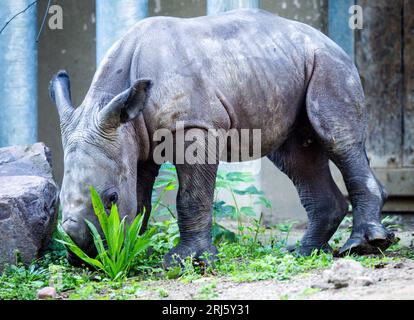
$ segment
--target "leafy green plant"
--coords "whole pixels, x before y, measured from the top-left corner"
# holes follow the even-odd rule
[[[241,237],[245,228],[243,225],[243,217],[249,217],[257,220],[257,216],[260,216],[259,220],[261,220],[262,212],[257,213],[254,208],[255,205],[261,205],[268,209],[272,209],[272,203],[264,196],[264,192],[257,189],[253,184],[242,189],[242,185],[253,183],[254,179],[251,173],[247,172],[225,172],[219,170],[217,174],[215,196],[213,211],[213,234],[216,244],[219,240],[236,241],[236,235],[217,222],[217,219],[223,217],[227,217],[237,221],[237,237]],[[218,195],[221,189],[229,193],[233,201],[233,204],[229,204],[219,199]],[[239,203],[237,196],[249,197],[249,205],[241,206]]]
[[[169,295],[168,291],[166,289],[162,288],[158,288],[157,291],[159,295],[159,296],[162,300],[162,298],[167,298]]]
[[[109,217],[96,190],[92,186],[90,189],[93,207],[104,235],[103,239],[95,226],[90,221],[85,220],[91,232],[98,254],[95,258],[90,257],[74,243],[70,236],[66,234],[61,225],[57,226],[61,239],[57,240],[66,246],[81,259],[88,264],[102,271],[108,276],[114,280],[127,275],[137,256],[151,245],[152,239],[155,229],[148,231],[143,235],[139,235],[139,231],[142,223],[143,215],[138,215],[129,226],[124,217],[121,221],[116,204],[112,205]]]
[[[285,234],[285,236],[283,240],[283,245],[286,246],[288,242],[289,236],[293,227],[297,222],[295,221],[287,221],[284,223],[280,223],[275,225],[276,229]]]
[[[243,188],[242,185],[248,184],[254,182],[252,174],[248,172],[227,172],[220,170],[217,172],[215,197],[213,204],[213,240],[216,245],[222,241],[234,242],[246,229],[243,225],[242,218],[247,217],[254,219],[258,214],[254,211],[254,206],[259,204],[268,209],[272,209],[272,203],[264,196],[264,192],[259,190],[253,185]],[[154,185],[154,190],[159,190],[159,192],[153,192],[153,206],[151,214],[153,224],[159,226],[159,222],[157,218],[163,217],[176,222],[176,218],[173,205],[166,205],[163,201],[167,193],[174,190],[178,187],[176,168],[171,163],[164,163],[161,168],[160,173]],[[237,234],[227,228],[221,223],[217,222],[219,218],[229,218],[237,221],[238,225],[237,230]],[[224,190],[230,194],[233,201],[232,205],[218,198],[219,190]],[[240,196],[247,197],[250,199],[250,205],[241,206],[238,200]],[[178,237],[174,237],[174,242],[179,242],[179,235],[177,230]],[[259,215],[261,221],[261,212]]]
[[[12,299],[27,300],[31,300],[36,298],[36,291],[46,285],[48,280],[48,273],[46,269],[41,268],[34,263],[27,267],[23,265],[13,266],[7,266],[4,270],[0,277],[0,300],[8,300]]]

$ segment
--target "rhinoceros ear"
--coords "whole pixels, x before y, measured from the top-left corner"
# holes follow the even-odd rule
[[[103,126],[115,128],[122,124],[134,119],[142,112],[146,105],[150,90],[152,86],[152,81],[147,79],[138,80],[129,88],[112,99],[99,113],[99,121]]]
[[[49,87],[49,93],[52,101],[56,104],[61,121],[65,119],[68,115],[72,113],[74,109],[71,101],[70,84],[69,76],[65,70],[61,70],[54,76],[50,82]]]

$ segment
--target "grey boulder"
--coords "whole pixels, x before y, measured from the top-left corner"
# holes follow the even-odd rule
[[[37,143],[27,146],[15,146],[0,148],[0,176],[38,176],[43,177],[49,180],[53,180],[52,169],[52,156],[49,148],[42,143]]]
[[[41,256],[50,241],[57,217],[57,211],[58,189],[56,183],[53,181],[50,150],[42,143],[37,143],[31,146],[14,146],[0,149],[0,272],[6,264],[15,264],[17,256],[26,264]]]

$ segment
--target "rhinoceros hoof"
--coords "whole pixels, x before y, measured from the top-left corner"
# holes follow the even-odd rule
[[[386,229],[383,225],[379,224],[365,224],[361,226],[355,227],[350,237],[341,249],[340,248],[339,254],[342,255],[352,254],[352,253],[360,255],[373,254],[377,254],[381,253],[398,240],[393,233]]]
[[[214,245],[210,244],[206,246],[198,246],[182,244],[179,244],[164,256],[163,266],[165,270],[171,269],[178,266],[182,268],[185,264],[186,259],[191,258],[193,263],[197,264],[210,265],[214,262],[216,255],[218,251]]]

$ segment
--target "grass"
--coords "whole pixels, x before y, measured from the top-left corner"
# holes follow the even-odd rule
[[[269,245],[262,247],[248,247],[238,244],[227,244],[219,247],[219,259],[216,267],[218,275],[229,276],[233,281],[240,282],[275,279],[283,281],[289,279],[296,274],[303,273],[312,269],[317,269],[326,268],[331,265],[333,258],[331,254],[322,253],[318,254],[315,251],[310,257],[297,257],[290,253],[283,247],[277,247]]]
[[[36,294],[37,290],[47,285],[48,285],[48,274],[46,269],[38,268],[34,265],[32,265],[27,268],[21,265],[19,266],[11,266],[6,268],[0,278],[0,296],[1,300],[10,299],[31,300],[36,298]]]
[[[200,288],[196,296],[195,295],[195,299],[200,300],[212,300],[217,298],[218,296],[218,294],[216,290],[217,286],[217,282],[218,281],[214,280],[207,284],[206,284]]]

